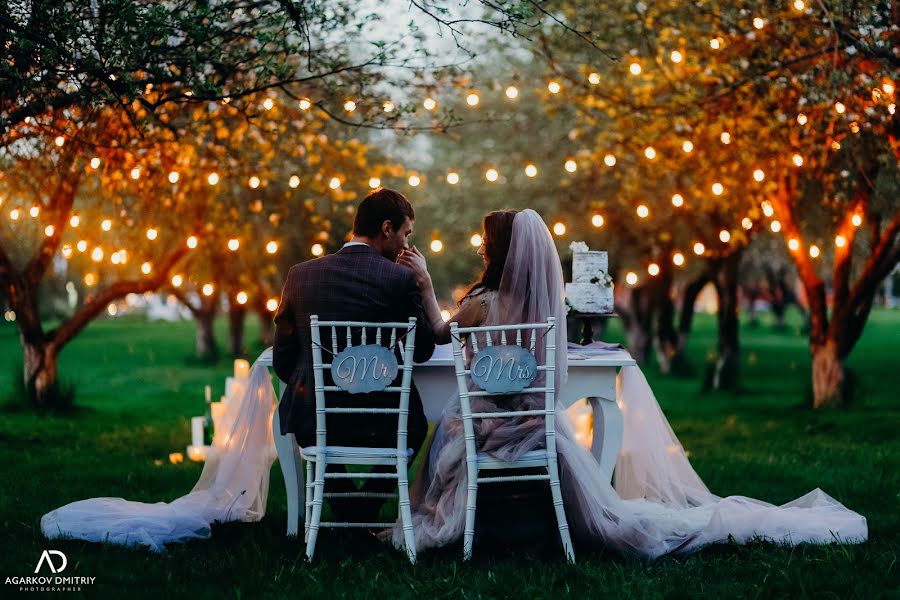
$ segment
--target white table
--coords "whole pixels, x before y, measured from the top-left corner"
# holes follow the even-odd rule
[[[637,364],[627,351],[619,350],[588,357],[569,353],[567,382],[562,388],[558,401],[565,409],[584,397],[589,401],[594,416],[592,452],[603,470],[611,477],[621,447],[624,422],[616,400],[616,376],[618,368]],[[421,396],[426,417],[433,423],[439,422],[446,403],[456,397],[457,386],[450,344],[436,347],[434,355],[425,363],[416,365],[413,371],[413,381]],[[297,535],[304,477],[298,445],[293,434],[281,435],[279,413],[275,411],[272,423],[275,443],[288,494],[288,535]],[[271,347],[261,355],[257,362],[268,367],[272,365]],[[281,382],[277,396],[280,401],[285,383]]]

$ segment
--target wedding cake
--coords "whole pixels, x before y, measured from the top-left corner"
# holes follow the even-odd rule
[[[604,251],[591,251],[584,242],[573,242],[570,246],[573,252],[572,275],[572,281],[566,283],[566,302],[576,313],[609,314],[614,310],[613,287],[612,280],[608,273],[608,254]]]

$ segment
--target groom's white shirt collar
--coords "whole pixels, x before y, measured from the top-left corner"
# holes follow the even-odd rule
[[[342,247],[342,249],[345,248],[352,246],[368,246],[370,245],[362,242],[358,242],[350,241],[351,242],[346,242]]]

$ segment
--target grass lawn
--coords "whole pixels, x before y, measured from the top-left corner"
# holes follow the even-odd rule
[[[692,378],[665,378],[648,368],[648,378],[699,474],[717,495],[744,494],[780,504],[818,487],[868,518],[871,540],[864,545],[786,548],[764,543],[714,546],[688,557],[663,558],[647,566],[598,551],[579,551],[576,565],[566,565],[555,552],[477,553],[472,564],[462,564],[457,548],[422,555],[414,568],[399,552],[345,547],[323,536],[314,562],[307,565],[301,543],[285,537],[286,503],[280,469],[273,467],[267,516],[261,523],[216,525],[211,540],[171,546],[165,555],[74,541],[45,541],[38,525],[42,514],[71,501],[101,495],[153,502],[170,500],[189,491],[201,471],[200,464],[168,464],[168,452],[183,451],[190,438],[189,418],[203,411],[203,385],[212,384],[217,398],[231,369],[230,359],[212,367],[189,362],[194,332],[192,323],[165,324],[121,320],[92,323],[62,354],[60,369],[63,379],[76,384],[78,410],[70,416],[40,415],[7,407],[0,411],[0,547],[0,576],[31,576],[43,549],[62,549],[70,560],[65,575],[98,577],[82,595],[121,597],[263,598],[280,597],[551,597],[569,595],[580,598],[775,597],[859,598],[900,597],[900,366],[896,347],[900,336],[900,312],[876,311],[849,362],[859,380],[859,401],[843,411],[815,412],[808,409],[809,362],[805,339],[795,330],[776,333],[766,321],[758,328],[743,327],[743,389],[738,393],[702,393],[699,381],[703,365],[715,345],[714,319],[699,316],[689,350],[699,375]],[[8,396],[20,350],[15,329],[4,322],[0,328],[0,396]],[[0,594],[7,598],[17,587],[4,585]],[[621,338],[614,329],[607,338]]]

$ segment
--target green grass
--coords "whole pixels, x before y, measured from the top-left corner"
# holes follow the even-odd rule
[[[43,549],[62,549],[70,559],[66,575],[97,576],[97,583],[85,595],[215,598],[228,597],[548,597],[553,596],[637,598],[716,597],[784,597],[855,598],[900,597],[900,437],[900,373],[896,343],[900,336],[900,312],[876,311],[849,363],[859,378],[859,400],[845,411],[815,412],[808,409],[809,360],[804,339],[796,331],[776,332],[768,325],[743,331],[743,389],[735,394],[701,392],[700,371],[715,342],[714,320],[699,316],[689,350],[699,375],[690,379],[664,378],[648,368],[648,377],[700,476],[720,495],[743,494],[782,504],[818,486],[869,519],[870,541],[864,545],[786,548],[764,543],[714,546],[688,557],[663,558],[647,566],[598,551],[579,551],[577,565],[566,565],[555,552],[479,553],[472,564],[462,564],[457,548],[422,555],[414,568],[396,551],[349,547],[323,536],[314,563],[306,564],[300,542],[285,537],[285,494],[279,468],[273,468],[267,517],[260,523],[217,525],[211,540],[172,546],[166,555],[73,541],[44,541],[38,522],[47,511],[75,500],[100,495],[155,502],[172,499],[189,491],[202,468],[197,464],[170,465],[167,453],[183,450],[189,439],[189,417],[202,413],[204,384],[214,385],[214,397],[221,393],[231,361],[209,367],[189,362],[193,341],[193,325],[111,321],[95,322],[62,353],[60,369],[64,379],[76,384],[78,411],[65,417],[6,408],[0,414],[0,524],[0,577],[31,575]],[[5,366],[19,360],[18,336],[12,326],[0,326],[0,355]],[[11,368],[0,368],[0,397],[13,390]],[[17,591],[4,585],[0,595]]]

